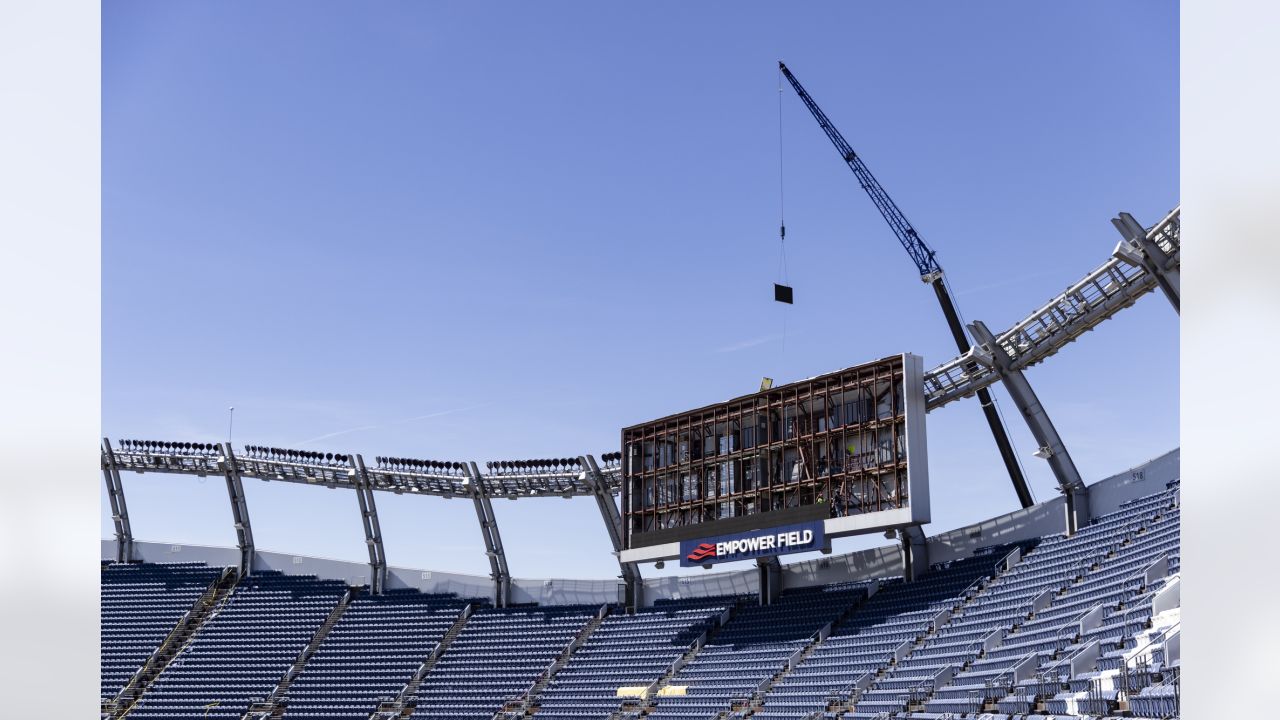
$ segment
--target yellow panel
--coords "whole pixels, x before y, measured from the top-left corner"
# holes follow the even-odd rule
[[[648,686],[628,686],[624,687],[619,687],[616,692],[616,697],[631,698],[643,698],[647,697]]]
[[[686,696],[688,686],[682,685],[669,685],[658,691],[658,696]]]

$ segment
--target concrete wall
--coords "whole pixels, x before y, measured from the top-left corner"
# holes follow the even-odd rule
[[[902,553],[896,542],[886,546],[840,555],[835,555],[783,565],[783,587],[800,587],[899,575],[903,572]]]
[[[144,542],[134,541],[134,560],[155,563],[202,562],[215,567],[238,566],[240,559],[240,552],[235,548]],[[108,561],[115,559],[115,539],[102,540],[102,559]]]
[[[933,563],[967,557],[979,548],[1065,532],[1066,509],[1064,497],[1059,496],[1048,501],[975,524],[928,538],[929,561]]]
[[[644,605],[652,605],[655,600],[665,598],[675,599],[729,595],[759,595],[759,578],[755,568],[741,571],[717,572],[707,572],[705,576],[694,575],[678,576],[663,576],[644,579]]]
[[[1121,503],[1146,495],[1150,495],[1164,490],[1168,482],[1180,478],[1180,449],[1175,449],[1154,459],[1102,480],[1090,486],[1090,510],[1093,517],[1116,511]]]
[[[595,605],[623,602],[624,597],[622,584],[618,579],[602,580],[553,579],[513,579],[511,597],[513,603],[536,602],[543,605],[586,604]]]
[[[388,589],[403,588],[414,588],[425,593],[452,593],[464,598],[488,598],[491,602],[494,597],[494,589],[492,581],[487,577],[437,571],[388,567],[386,586]]]
[[[1058,496],[1046,502],[927,538],[931,564],[969,556],[978,548],[1064,532],[1065,500]],[[896,542],[877,548],[782,565],[784,587],[800,587],[899,575],[903,571],[900,547]],[[1180,476],[1180,451],[1175,450],[1090,485],[1090,511],[1096,516],[1114,512],[1123,502],[1164,490],[1167,483]],[[758,576],[754,569],[729,572],[708,572],[704,575],[653,577],[644,579],[644,604],[651,604],[657,599],[759,594]],[[621,596],[619,580],[516,579],[512,580],[512,602],[550,605],[619,603]],[[369,583],[368,564],[258,550],[254,568],[343,580],[356,586]],[[454,593],[461,597],[493,598],[492,581],[485,576],[391,567],[388,572],[388,588],[414,587],[424,592]],[[147,562],[204,562],[215,567],[239,564],[238,549],[135,541],[135,559]],[[114,559],[115,541],[102,540],[102,559]]]
[[[258,550],[255,554],[254,571],[276,570],[286,574],[314,575],[323,579],[341,580],[350,585],[368,585],[370,576],[370,567],[366,564]]]

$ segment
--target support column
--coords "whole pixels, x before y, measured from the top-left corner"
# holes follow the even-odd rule
[[[1025,420],[1038,445],[1037,456],[1046,459],[1067,501],[1066,532],[1071,535],[1089,522],[1088,491],[1064,444],[1031,386],[1021,370],[1010,370],[1011,358],[982,321],[975,321],[968,326],[976,341],[988,351],[1006,389]]]
[[[122,482],[109,439],[104,438],[102,447],[103,455],[103,472],[111,505],[116,541],[116,563],[131,563],[133,556],[133,539]]]
[[[510,576],[496,520],[484,480],[475,462],[469,462],[463,464],[475,506],[491,568],[491,575],[495,586],[494,603],[496,607],[506,607],[510,600]]]
[[[781,565],[777,556],[769,556],[756,558],[757,571],[759,583],[759,605],[769,605],[779,600],[783,587]]]
[[[1180,314],[1180,271],[1156,243],[1149,238],[1147,232],[1131,214],[1123,212],[1118,217],[1111,220],[1113,225],[1125,239],[1118,244],[1112,254],[1134,265],[1141,266],[1152,274],[1176,312]]]
[[[220,443],[222,458],[220,462],[225,478],[237,536],[237,543],[241,556],[239,571],[242,578],[251,575],[255,556],[255,549],[247,505],[237,464],[230,443]]]
[[[904,528],[899,531],[903,561],[903,577],[908,582],[915,581],[928,570],[929,566],[927,539],[921,527],[917,525],[912,525]]]
[[[373,488],[361,455],[351,456],[352,470],[355,474],[354,480],[359,503],[366,543],[370,559],[370,586],[372,594],[379,595],[384,592],[387,570],[387,566]]]
[[[637,564],[622,562],[619,555],[623,549],[624,530],[620,513],[611,493],[608,489],[607,482],[594,457],[590,455],[579,457],[580,464],[586,470],[585,479],[591,487],[612,545],[614,554],[619,557],[621,577],[625,585],[625,604],[629,610],[643,606],[643,581]]]

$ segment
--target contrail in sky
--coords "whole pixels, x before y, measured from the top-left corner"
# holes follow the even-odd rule
[[[444,410],[381,424],[364,425],[331,432],[293,443],[296,447],[350,433],[385,427],[405,424],[431,418],[439,417],[480,408],[494,404],[493,402],[486,402],[480,404]]]

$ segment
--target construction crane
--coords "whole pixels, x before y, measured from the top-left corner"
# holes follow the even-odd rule
[[[934,290],[951,333],[961,354],[969,352],[970,344],[945,281],[943,271],[936,258],[933,250],[927,245],[865,164],[787,67],[779,61],[780,70],[839,152],[919,270],[921,280],[930,285]],[[1013,450],[1009,437],[988,390],[984,388],[977,393],[984,414],[1022,507],[1031,507],[1034,503],[1027,482]]]

